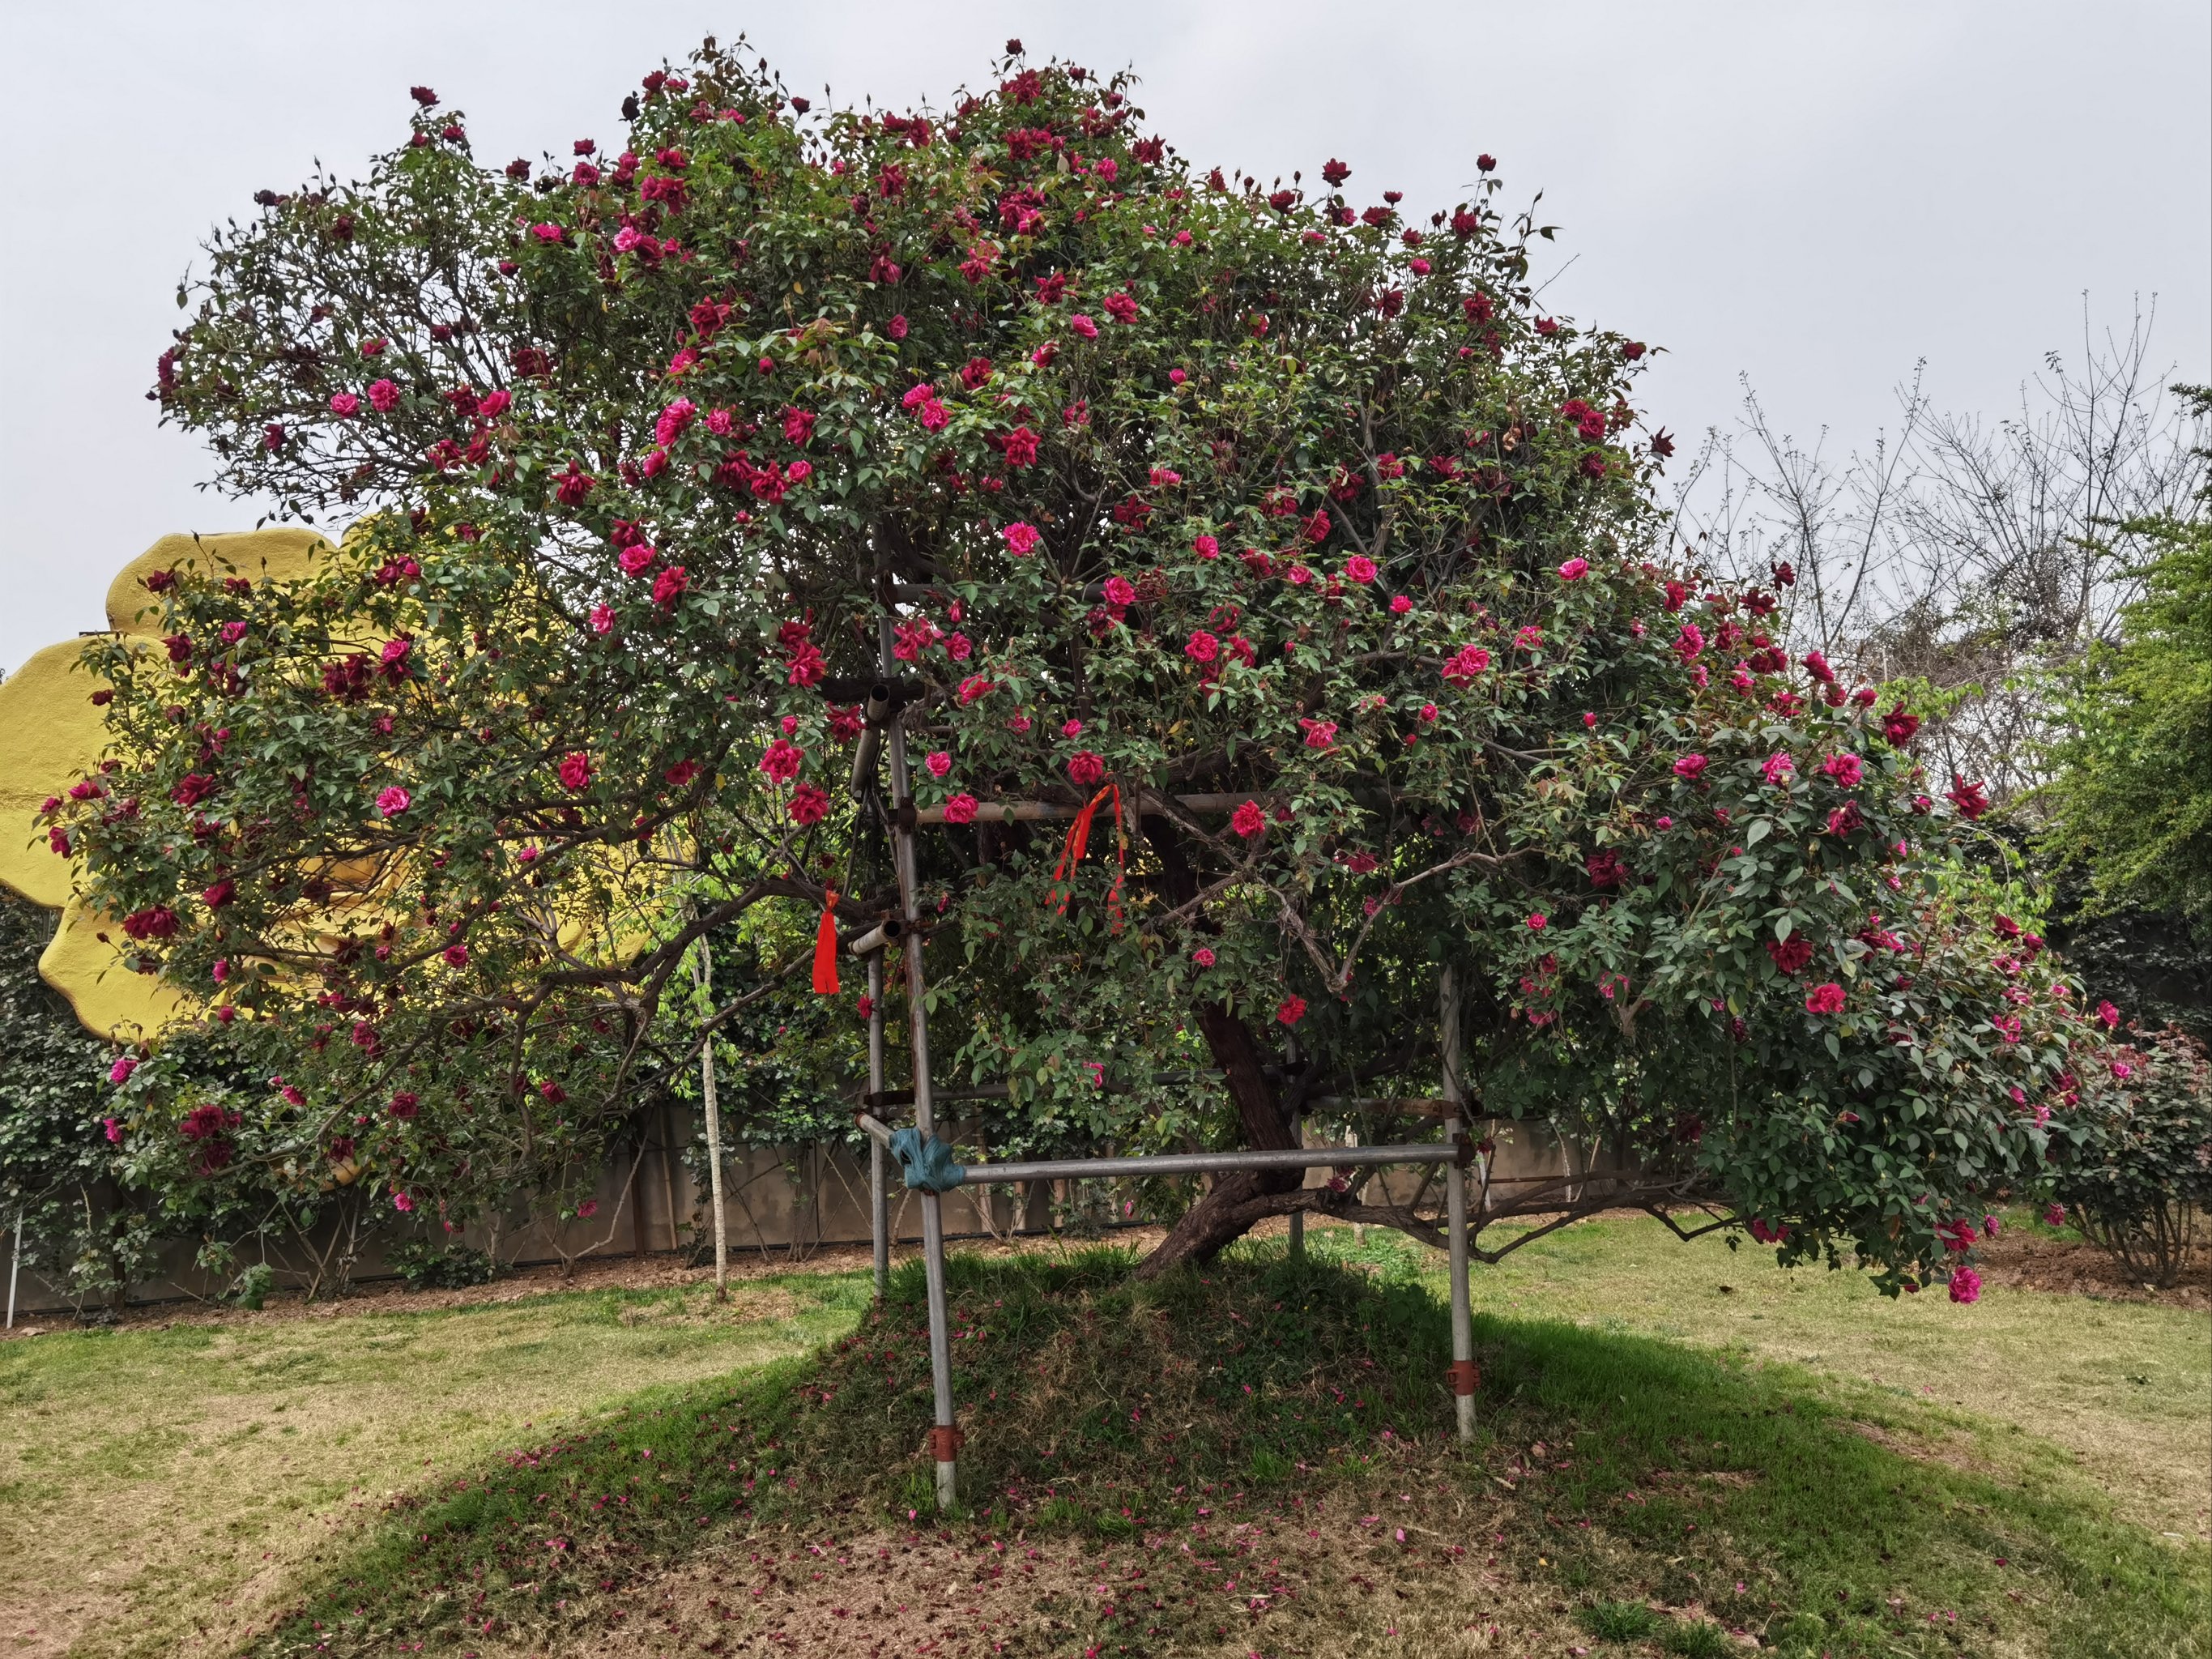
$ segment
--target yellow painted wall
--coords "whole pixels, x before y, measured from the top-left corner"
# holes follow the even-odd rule
[[[43,648],[0,683],[0,885],[60,915],[57,934],[40,957],[41,975],[65,997],[89,1030],[126,1041],[149,1037],[186,1011],[185,1000],[154,979],[124,969],[118,960],[119,927],[91,912],[76,897],[76,861],[54,855],[35,819],[46,798],[63,793],[100,759],[105,743],[104,717],[88,697],[103,682],[76,665],[82,642],[71,641]],[[193,568],[220,574],[283,580],[306,576],[330,544],[317,532],[300,528],[277,528],[245,533],[164,537],[119,572],[106,597],[108,627],[113,632],[149,639],[158,631],[154,598],[144,588],[143,577],[153,570]]]
[[[59,909],[73,889],[73,861],[53,854],[36,817],[46,798],[62,793],[98,762],[105,741],[101,712],[88,700],[105,682],[76,666],[81,643],[74,641],[42,648],[0,684],[0,883],[48,909]]]

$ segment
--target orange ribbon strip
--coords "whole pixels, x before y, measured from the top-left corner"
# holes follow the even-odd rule
[[[1065,915],[1073,894],[1066,884],[1085,854],[1097,808],[1111,799],[1117,842],[1117,873],[1109,897],[1108,908],[1114,928],[1118,932],[1122,921],[1121,894],[1126,875],[1127,847],[1118,784],[1109,783],[1102,787],[1076,817],[1070,829],[1054,877],[1058,894],[1057,914]]]

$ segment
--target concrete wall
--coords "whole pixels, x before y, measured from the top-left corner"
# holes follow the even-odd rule
[[[709,1195],[685,1166],[680,1155],[696,1129],[688,1115],[671,1109],[653,1124],[641,1154],[601,1171],[592,1218],[556,1224],[515,1217],[498,1225],[472,1223],[458,1238],[510,1264],[657,1253],[708,1245],[713,1238]],[[816,1146],[738,1147],[726,1157],[724,1204],[727,1241],[733,1257],[802,1259],[823,1245],[863,1243],[871,1238],[866,1152]],[[422,1227],[394,1225],[396,1216],[356,1211],[326,1221],[305,1239],[271,1248],[266,1257],[284,1288],[334,1280],[350,1250],[350,1278],[362,1280],[390,1275],[386,1251],[408,1239],[430,1236]],[[1546,1124],[1503,1123],[1477,1128],[1494,1139],[1492,1207],[1509,1203],[1516,1186],[1584,1170]],[[949,1237],[996,1235],[1050,1222],[1049,1194],[969,1188],[945,1198],[945,1224]],[[128,1303],[220,1296],[228,1284],[195,1267],[189,1241],[170,1245],[157,1274],[130,1288]],[[902,1186],[895,1164],[890,1171],[892,1235],[896,1242],[918,1243],[921,1234],[919,1198]],[[18,1316],[70,1311],[72,1300],[27,1269],[18,1286]],[[1390,1201],[1408,1202],[1421,1190],[1425,1170],[1389,1170],[1379,1184]],[[1437,1126],[1425,1120],[1405,1119],[1395,1131],[1409,1139],[1433,1138]],[[1430,1182],[1429,1200],[1441,1204],[1441,1174]],[[1309,1171],[1308,1185],[1326,1184],[1328,1170]]]

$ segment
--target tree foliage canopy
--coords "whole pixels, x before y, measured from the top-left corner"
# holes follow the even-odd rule
[[[2055,962],[1948,859],[1983,802],[1932,799],[1911,753],[1913,716],[1781,649],[1780,599],[1664,559],[1648,486],[1668,448],[1627,400],[1640,343],[1540,314],[1527,281],[1532,222],[1476,198],[1422,218],[1353,197],[1336,161],[1314,193],[1199,172],[1143,131],[1124,83],[1010,58],[994,88],[944,111],[820,115],[711,43],[683,73],[647,76],[622,151],[486,168],[426,88],[409,139],[356,185],[321,179],[219,235],[158,388],[167,416],[208,438],[229,488],[304,516],[358,510],[341,553],[305,583],[190,567],[156,584],[167,649],[94,651],[114,685],[114,760],[52,812],[146,967],[198,990],[268,1088],[186,1111],[155,1061],[133,1079],[133,1133],[185,1141],[210,1178],[241,1148],[309,1182],[349,1160],[410,1205],[566,1179],[592,1158],[632,1089],[686,1064],[702,1022],[666,1018],[689,942],[775,901],[799,915],[834,884],[848,930],[890,903],[882,804],[842,787],[883,628],[900,664],[921,804],[943,811],[923,860],[941,1071],[1010,1085],[1016,1136],[1283,1144],[1285,1114],[1318,1097],[1432,1092],[1438,969],[1467,984],[1465,1079],[1477,1118],[1544,1118],[1628,1174],[1608,1199],[1710,1200],[1792,1255],[1856,1255],[1894,1289],[1939,1277],[1991,1194],[2033,1174],[2087,1027]],[[1217,1187],[1199,1250],[1282,1207],[1351,1204],[1249,1179]],[[994,810],[1017,801],[1092,804],[1091,854]],[[712,1020],[787,994],[803,955],[759,954]],[[1222,1083],[1157,1082],[1196,1060]]]
[[[2212,921],[2212,495],[2189,516],[2168,515],[2128,526],[2154,550],[2138,574],[2146,591],[2124,611],[2119,641],[2093,652],[2071,678],[2065,735],[2051,747],[2057,775],[2042,794],[2051,817],[2045,841],[2051,850],[2087,868],[2093,906],[2172,910],[2197,921]],[[2196,389],[2191,394],[2201,412],[2212,415],[2212,391]]]

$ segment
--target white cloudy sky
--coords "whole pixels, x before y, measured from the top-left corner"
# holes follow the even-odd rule
[[[466,112],[477,154],[490,161],[617,134],[617,105],[643,70],[710,33],[750,36],[799,89],[905,105],[981,78],[1006,37],[1103,69],[1134,66],[1152,123],[1192,158],[1275,175],[1340,155],[1354,167],[1353,191],[1398,187],[1425,210],[1459,198],[1482,150],[1499,156],[1511,202],[1542,190],[1544,218],[1562,227],[1550,308],[1628,331],[1668,349],[1645,385],[1654,417],[1688,435],[1732,418],[1744,374],[1786,428],[1848,451],[1894,421],[1893,388],[1923,358],[1939,405],[2002,412],[2046,351],[2081,344],[2085,297],[2100,328],[2157,299],[2156,353],[2196,380],[2212,379],[2212,18],[2203,0],[1799,4],[1435,2],[1035,3],[579,0],[3,0],[0,12],[9,199],[0,283],[0,665],[98,621],[110,574],[161,532],[244,527],[252,510],[194,490],[207,471],[190,439],[158,428],[144,392],[174,318],[173,292],[210,223],[299,179],[316,157],[345,173],[404,131],[410,83],[426,82]]]

